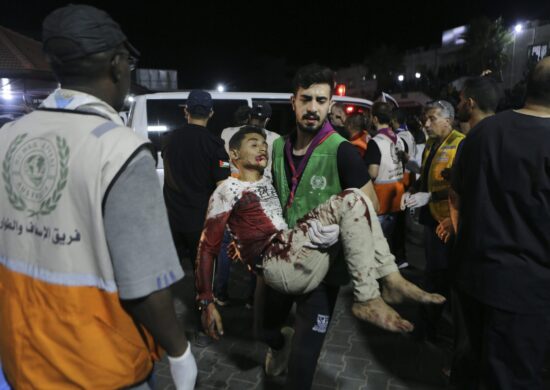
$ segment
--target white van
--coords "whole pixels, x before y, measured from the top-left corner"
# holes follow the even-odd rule
[[[160,156],[162,135],[166,132],[182,126],[186,123],[184,112],[184,107],[186,103],[189,91],[182,92],[164,92],[135,96],[134,101],[131,105],[127,124],[137,133],[151,140],[157,151],[159,159],[157,169],[162,183],[163,175],[163,165]],[[216,92],[210,92],[212,96],[214,114],[207,127],[218,136],[224,128],[234,126],[233,119],[235,111],[241,106],[246,105],[251,107],[254,102],[261,101],[269,102],[273,111],[271,119],[268,124],[267,129],[282,135],[290,133],[295,127],[295,119],[290,102],[291,93]],[[361,113],[370,111],[372,101],[344,96],[334,96],[333,101],[344,104],[347,113]]]

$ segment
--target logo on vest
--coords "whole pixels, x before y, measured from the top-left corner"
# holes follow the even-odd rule
[[[27,134],[20,134],[12,141],[4,157],[2,173],[8,198],[11,204],[16,210],[29,212],[29,216],[46,215],[52,212],[57,206],[67,182],[68,170],[69,148],[65,139],[56,135],[56,143],[44,138],[26,139]]]
[[[318,314],[316,324],[313,326],[312,330],[319,333],[326,333],[330,321],[330,317],[331,316]]]
[[[315,175],[311,177],[310,184],[312,188],[313,189],[318,190],[322,190],[326,188],[327,184],[327,180],[325,176],[317,176]]]

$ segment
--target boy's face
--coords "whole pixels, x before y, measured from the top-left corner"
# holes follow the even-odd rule
[[[261,135],[254,133],[250,133],[245,135],[238,150],[230,150],[230,156],[234,164],[240,169],[244,168],[258,170],[263,172],[268,163],[268,149],[266,139]]]

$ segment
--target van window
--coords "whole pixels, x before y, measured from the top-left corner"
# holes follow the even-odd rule
[[[208,127],[213,133],[219,136],[223,129],[234,126],[234,115],[236,111],[239,107],[244,105],[248,106],[247,100],[229,100],[215,99],[213,106],[214,114],[213,118],[209,121]]]
[[[271,105],[272,109],[272,116],[270,120],[267,125],[267,129],[271,131],[275,132],[281,135],[286,135],[290,133],[296,127],[295,116],[290,101],[286,100],[261,100],[267,102]],[[261,101],[259,100],[254,100],[254,102]]]
[[[186,99],[148,99],[147,104],[148,136],[158,152],[161,150],[161,137],[168,131],[184,126],[187,122],[185,118],[184,107],[186,103]],[[213,105],[214,115],[208,125],[208,129],[217,135],[220,135],[222,130],[227,127],[232,126],[233,122],[233,115],[239,106],[248,104],[246,100],[221,100],[215,99]]]

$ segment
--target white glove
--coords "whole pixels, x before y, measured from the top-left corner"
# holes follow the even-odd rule
[[[405,204],[407,208],[413,209],[418,208],[424,206],[428,204],[431,198],[431,193],[427,192],[418,192],[420,193],[416,193],[409,196]]]
[[[340,229],[339,225],[335,224],[323,226],[318,219],[313,219],[308,222],[309,226],[308,230],[308,234],[309,238],[311,244],[304,245],[309,248],[316,249],[324,249],[329,247],[333,245],[338,242]]]
[[[197,366],[193,354],[192,354],[189,342],[186,352],[182,356],[174,358],[169,356],[168,357],[170,365],[170,370],[175,386],[177,390],[194,390],[197,374]]]
[[[403,212],[407,207],[407,203],[411,195],[409,192],[405,192],[402,197],[400,203],[400,208]]]

